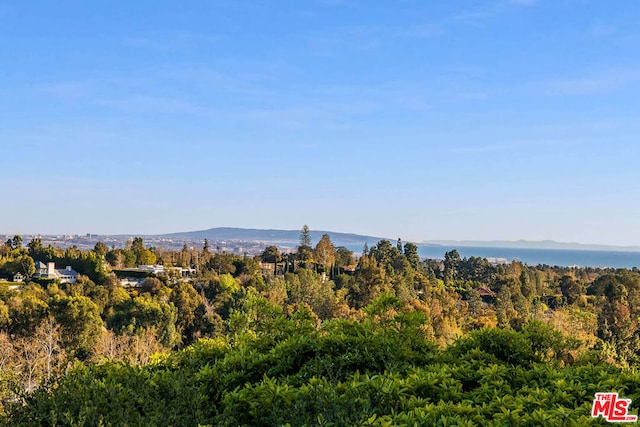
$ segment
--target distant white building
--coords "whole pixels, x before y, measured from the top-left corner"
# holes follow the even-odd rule
[[[33,277],[48,279],[59,279],[63,283],[75,283],[79,274],[69,266],[64,269],[55,269],[55,262],[50,262],[46,264],[40,261],[36,263],[36,272]]]
[[[154,264],[156,265],[139,265],[134,269],[125,269],[125,271],[138,271],[152,273],[156,275],[168,275],[170,271],[174,273],[178,276],[184,278],[188,278],[194,275],[197,271],[193,268],[169,267],[162,265]]]
[[[188,279],[194,276],[197,272],[195,268],[170,267],[167,269],[172,272],[174,272],[180,277],[184,279]]]
[[[137,270],[138,271],[143,271],[159,275],[165,274],[165,269],[164,265],[161,265],[156,264],[152,265],[138,265]]]
[[[142,278],[135,278],[125,277],[120,279],[119,278],[121,286],[128,287],[140,287],[144,281],[144,279]]]
[[[139,265],[134,268],[126,268],[117,271],[116,275],[122,286],[129,287],[140,287],[146,278],[155,276],[167,278],[171,280],[179,279],[186,281],[190,281],[197,272],[195,268],[167,267],[163,265],[153,264],[155,265]]]

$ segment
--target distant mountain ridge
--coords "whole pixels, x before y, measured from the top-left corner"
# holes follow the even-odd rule
[[[92,247],[96,241],[100,241],[106,238],[118,238],[124,241],[137,236],[172,240],[202,241],[206,238],[212,242],[219,241],[252,242],[262,244],[294,247],[298,245],[300,240],[300,230],[262,229],[230,227],[217,227],[204,230],[158,234],[99,234],[75,235],[75,239],[68,245],[88,245]],[[431,247],[459,248],[465,247],[518,249],[582,250],[593,251],[640,252],[640,246],[636,245],[624,246],[618,245],[590,244],[571,242],[560,242],[552,240],[531,241],[525,240],[492,240],[488,241],[472,240],[429,240],[419,241],[407,239],[402,241],[411,241],[424,248]],[[310,230],[312,245],[316,244],[323,234],[328,234],[335,246],[346,246],[353,250],[358,251],[365,243],[370,247],[385,239],[395,243],[397,238],[391,238],[318,230]],[[50,237],[55,238],[50,243],[55,245],[60,243],[60,234],[24,234],[26,238],[40,237],[45,238]],[[0,233],[5,240],[13,235]],[[72,235],[65,235],[71,239]],[[77,241],[78,238],[84,241]]]
[[[213,241],[256,241],[270,243],[284,243],[295,244],[299,243],[301,230],[254,229],[227,227],[218,227],[205,230],[201,230],[157,235],[157,237],[172,239],[185,239],[202,240],[207,239]],[[379,237],[360,235],[352,233],[343,233],[327,231],[322,231],[310,230],[311,239],[314,244],[319,241],[323,234],[328,234],[335,245],[354,245],[367,243],[369,245],[375,244],[383,238]]]
[[[216,227],[204,230],[148,235],[148,237],[156,237],[166,239],[201,240],[207,239],[211,241],[233,241],[260,242],[268,244],[280,244],[286,246],[296,246],[300,240],[300,230],[262,229],[230,227]],[[471,247],[496,248],[539,249],[612,251],[636,252],[640,251],[640,246],[623,246],[596,244],[588,244],[572,242],[560,242],[552,240],[531,241],[525,240],[517,240],[513,241],[501,240],[482,241],[474,240],[426,240],[421,242],[414,241],[418,246]],[[391,238],[318,230],[310,230],[312,244],[317,243],[323,234],[328,234],[333,243],[337,246],[374,245],[383,239],[395,242],[395,238]]]

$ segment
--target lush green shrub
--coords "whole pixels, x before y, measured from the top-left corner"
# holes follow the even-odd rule
[[[8,407],[7,425],[23,426],[42,425],[242,425],[261,426],[284,425],[443,425],[535,426],[544,425],[602,425],[604,420],[590,418],[591,403],[597,391],[616,391],[627,398],[640,399],[640,373],[600,362],[569,364],[557,362],[557,357],[571,344],[544,326],[536,323],[525,326],[521,332],[492,329],[471,332],[443,351],[420,336],[423,320],[413,317],[389,300],[382,309],[379,304],[364,321],[331,321],[316,329],[304,313],[288,316],[258,302],[239,311],[236,334],[227,338],[203,340],[183,350],[161,357],[141,368],[112,362],[97,365],[78,365],[61,378]]]

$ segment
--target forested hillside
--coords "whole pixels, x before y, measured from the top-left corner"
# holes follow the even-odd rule
[[[334,246],[326,234],[314,245],[305,226],[296,252],[283,254],[277,247],[268,247],[260,257],[242,257],[218,252],[207,245],[175,252],[146,247],[142,239],[133,239],[125,249],[109,248],[100,243],[91,251],[45,247],[36,238],[23,249],[18,236],[0,246],[0,279],[22,274],[25,282],[0,284],[0,367],[2,418],[7,425],[345,425],[445,424],[449,425],[580,425],[602,422],[589,418],[594,392],[616,391],[628,398],[640,399],[636,366],[640,352],[640,275],[638,271],[493,264],[482,258],[461,259],[456,251],[447,252],[444,261],[420,260],[415,244],[381,240],[356,259],[349,249]],[[36,262],[70,266],[80,274],[74,284],[36,277]],[[122,280],[136,265],[163,264],[164,274],[145,273],[131,286]]]

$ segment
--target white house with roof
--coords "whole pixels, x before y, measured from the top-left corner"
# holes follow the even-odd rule
[[[165,269],[164,265],[161,265],[156,264],[152,265],[138,265],[137,267],[137,271],[142,271],[152,273],[158,275],[166,274],[165,273]]]
[[[55,262],[50,262],[46,264],[40,261],[36,263],[36,272],[33,277],[48,279],[59,279],[63,283],[75,283],[79,274],[68,265],[65,269],[55,269]]]

